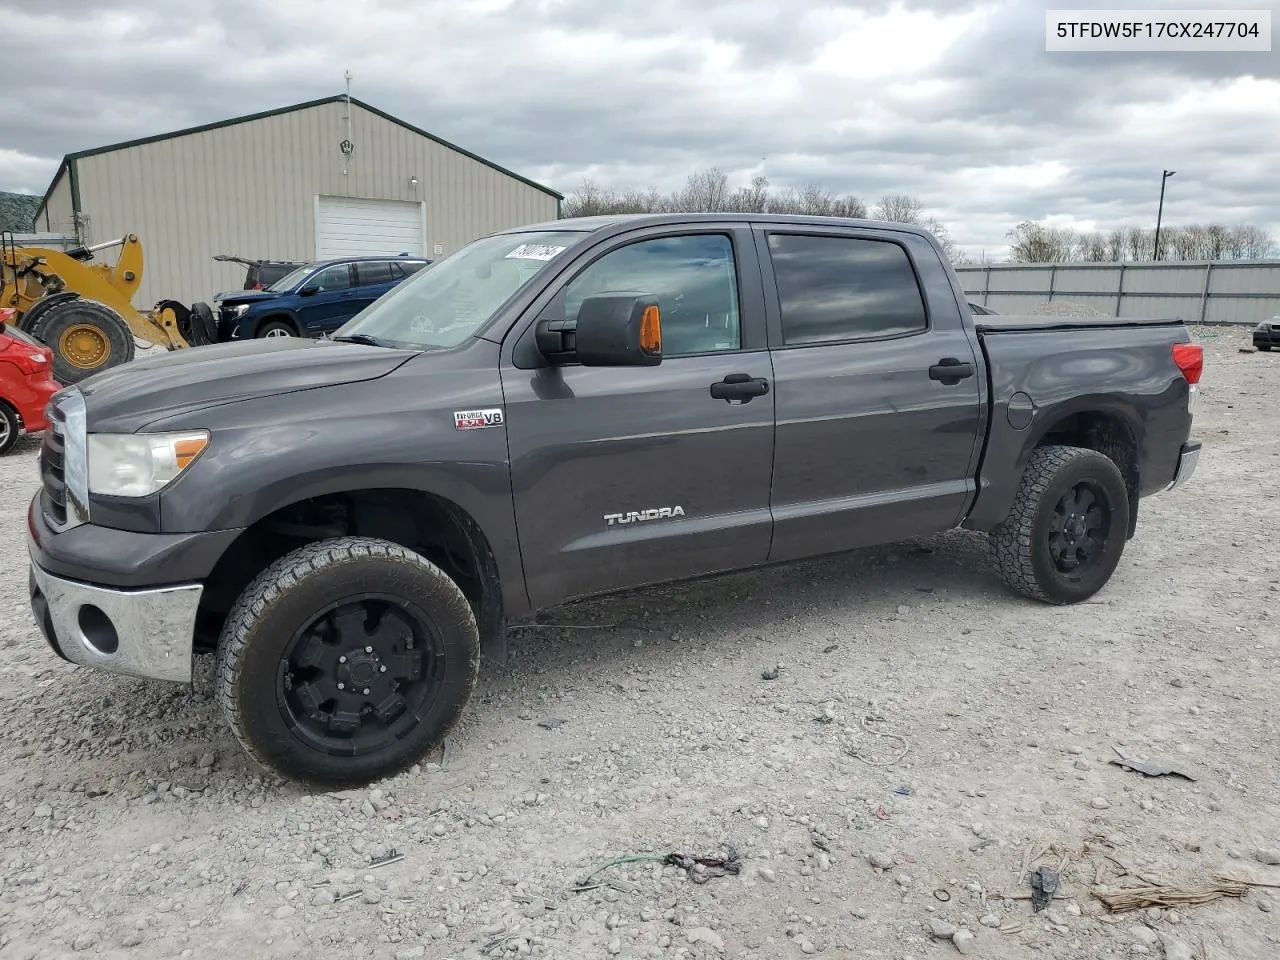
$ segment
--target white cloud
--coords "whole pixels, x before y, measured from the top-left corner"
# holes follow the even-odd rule
[[[354,71],[354,95],[535,179],[568,192],[586,176],[611,185],[676,189],[693,169],[717,165],[742,182],[762,170],[777,187],[814,180],[872,203],[883,192],[915,193],[967,250],[1000,250],[1008,230],[1020,220],[1049,218],[1104,227],[1152,223],[1161,168],[1178,169],[1166,205],[1167,222],[1250,220],[1280,234],[1280,187],[1271,168],[1280,150],[1280,57],[1050,54],[1044,51],[1044,5],[1025,0],[787,0],[608,0],[456,0],[421,4],[394,0],[188,0],[179,6],[167,0],[61,0],[7,9],[4,22],[9,95],[0,100],[0,187],[42,193],[64,153],[341,92],[345,68]]]

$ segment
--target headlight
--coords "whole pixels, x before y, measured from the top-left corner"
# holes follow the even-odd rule
[[[250,304],[238,304],[240,305],[235,305],[229,308],[232,318],[240,318],[246,313],[249,308]]]
[[[167,485],[195,460],[208,444],[209,434],[205,430],[176,433],[144,434],[89,434],[88,439],[89,493],[109,496],[142,497],[155,493]]]

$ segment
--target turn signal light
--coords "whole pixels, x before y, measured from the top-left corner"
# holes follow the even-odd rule
[[[1193,386],[1197,384],[1201,377],[1203,370],[1203,349],[1201,345],[1189,343],[1173,344],[1172,351],[1173,359],[1188,383]]]
[[[640,338],[640,349],[646,353],[653,354],[659,353],[662,347],[661,320],[659,307],[653,303],[644,308],[641,321]]]
[[[177,440],[174,444],[174,454],[176,465],[179,471],[184,469],[204,450],[208,443],[208,438],[204,436],[196,436]]]

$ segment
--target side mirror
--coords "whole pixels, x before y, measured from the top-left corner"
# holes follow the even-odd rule
[[[319,292],[319,288],[318,285],[308,284],[299,289],[298,294],[301,296],[307,297],[312,296]]]
[[[592,297],[582,301],[576,320],[542,321],[537,328],[536,339],[540,351],[552,362],[578,362],[585,366],[652,366],[662,362],[661,317],[657,297],[624,294]]]

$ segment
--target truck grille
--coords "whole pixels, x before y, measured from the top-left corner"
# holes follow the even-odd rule
[[[40,454],[40,470],[42,485],[41,505],[45,515],[57,528],[67,524],[67,508],[65,466],[65,439],[66,421],[65,414],[55,405],[51,405],[48,414],[49,428],[44,432]]]
[[[86,420],[84,398],[76,388],[69,388],[54,396],[46,411],[48,428],[44,431],[39,460],[41,483],[40,503],[43,515],[56,530],[63,530],[89,521]]]

